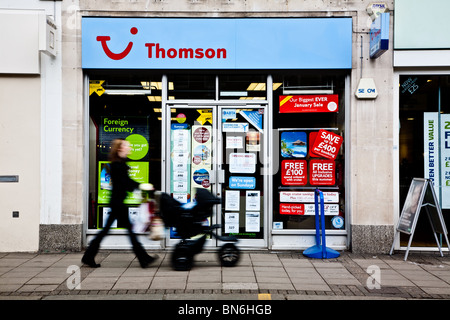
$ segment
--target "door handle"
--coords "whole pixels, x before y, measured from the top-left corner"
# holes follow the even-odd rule
[[[218,183],[221,184],[225,183],[225,170],[218,170]]]
[[[219,184],[225,183],[225,170],[211,170],[210,175],[210,184],[220,183]]]

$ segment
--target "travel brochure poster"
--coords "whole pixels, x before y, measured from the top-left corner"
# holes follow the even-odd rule
[[[173,196],[173,198],[180,202],[185,203],[190,201],[190,188],[191,179],[190,175],[191,163],[191,132],[189,124],[171,124],[171,169],[170,190]]]
[[[98,204],[108,204],[110,201],[112,189],[112,182],[110,178],[110,161],[100,161],[98,164],[99,175],[98,176]],[[129,173],[130,178],[141,184],[142,183],[148,183],[149,171],[149,162],[132,162],[127,162],[127,164],[130,168]],[[141,200],[141,194],[139,190],[134,191],[136,192],[129,192],[123,203],[130,204],[140,204]]]
[[[210,177],[212,164],[211,142],[212,140],[212,125],[192,125],[192,171],[191,194],[195,195],[197,188],[203,188],[209,190],[211,189]]]

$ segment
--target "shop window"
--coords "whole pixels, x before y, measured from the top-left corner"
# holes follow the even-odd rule
[[[399,86],[399,116],[400,120],[399,143],[400,193],[400,210],[403,205],[413,178],[427,178],[433,180],[437,197],[442,209],[445,222],[448,228],[450,221],[450,95],[450,75],[401,75]],[[412,246],[435,246],[436,244],[432,231],[425,215],[420,215],[413,239]],[[409,237],[401,233],[401,246],[406,246]]]
[[[214,100],[216,91],[216,79],[215,75],[207,75],[185,74],[180,73],[175,75],[168,75],[169,82],[168,95],[168,100],[184,100],[188,99],[193,100]]]
[[[128,163],[130,167],[130,176],[139,183],[151,182],[157,190],[161,189],[161,81],[161,75],[127,76],[103,74],[90,76],[89,112],[90,116],[89,133],[90,140],[89,145],[90,156],[89,163],[89,206],[88,229],[101,229],[106,220],[109,209],[109,201],[111,193],[111,182],[109,178],[109,165],[108,156],[111,140],[118,138],[129,140],[132,148]],[[128,207],[131,221],[135,217],[140,203],[139,192],[129,194],[125,201]],[[116,221],[115,228],[122,228],[121,221]]]
[[[266,100],[267,94],[266,86],[267,76],[259,74],[257,75],[223,75],[219,76],[219,100],[226,100],[230,99],[237,100]]]
[[[282,84],[273,91],[274,147],[274,153],[273,160],[275,172],[273,176],[273,229],[315,229],[315,213],[314,192],[317,188],[324,192],[325,202],[325,223],[327,229],[345,229],[345,185],[344,181],[345,163],[344,143],[345,131],[345,75],[333,75],[309,74],[303,75],[293,74],[291,75],[273,75],[273,82]],[[314,144],[327,138],[331,138],[331,142]]]

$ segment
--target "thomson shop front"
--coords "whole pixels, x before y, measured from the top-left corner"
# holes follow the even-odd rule
[[[82,19],[82,62],[85,78],[86,125],[89,129],[88,158],[89,205],[85,227],[88,241],[103,225],[109,210],[110,185],[108,156],[109,144],[115,138],[124,138],[130,141],[133,150],[129,158],[130,174],[138,183],[150,182],[182,203],[192,202],[197,188],[203,188],[222,198],[222,204],[215,208],[211,219],[204,223],[221,224],[220,233],[238,235],[240,248],[304,249],[314,244],[314,190],[319,187],[324,193],[328,246],[339,249],[347,248],[349,222],[346,197],[347,138],[352,44],[352,18],[255,18],[246,19],[178,18],[117,18],[87,17]],[[127,248],[129,244],[125,229],[119,224],[112,229],[112,236],[106,238],[103,245],[110,248]],[[164,241],[151,241],[144,235],[140,238],[147,248],[163,248],[172,246],[177,241],[176,230],[169,230]],[[130,193],[126,200],[132,220],[139,207],[139,195]],[[213,247],[220,245],[214,239],[209,239],[207,245]]]

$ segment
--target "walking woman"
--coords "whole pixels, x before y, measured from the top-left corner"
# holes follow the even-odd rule
[[[127,228],[134,252],[142,268],[145,268],[156,259],[149,256],[140,243],[132,230],[132,226],[129,219],[127,206],[124,203],[128,191],[132,191],[139,187],[139,183],[131,179],[128,175],[129,168],[126,161],[131,149],[129,142],[123,139],[116,139],[112,141],[111,148],[109,155],[112,185],[112,193],[110,203],[111,211],[104,227],[91,242],[88,248],[82,258],[82,262],[93,268],[101,267],[95,261],[95,257],[99,249],[101,240],[106,236],[114,221],[118,219],[119,224],[123,225]]]

